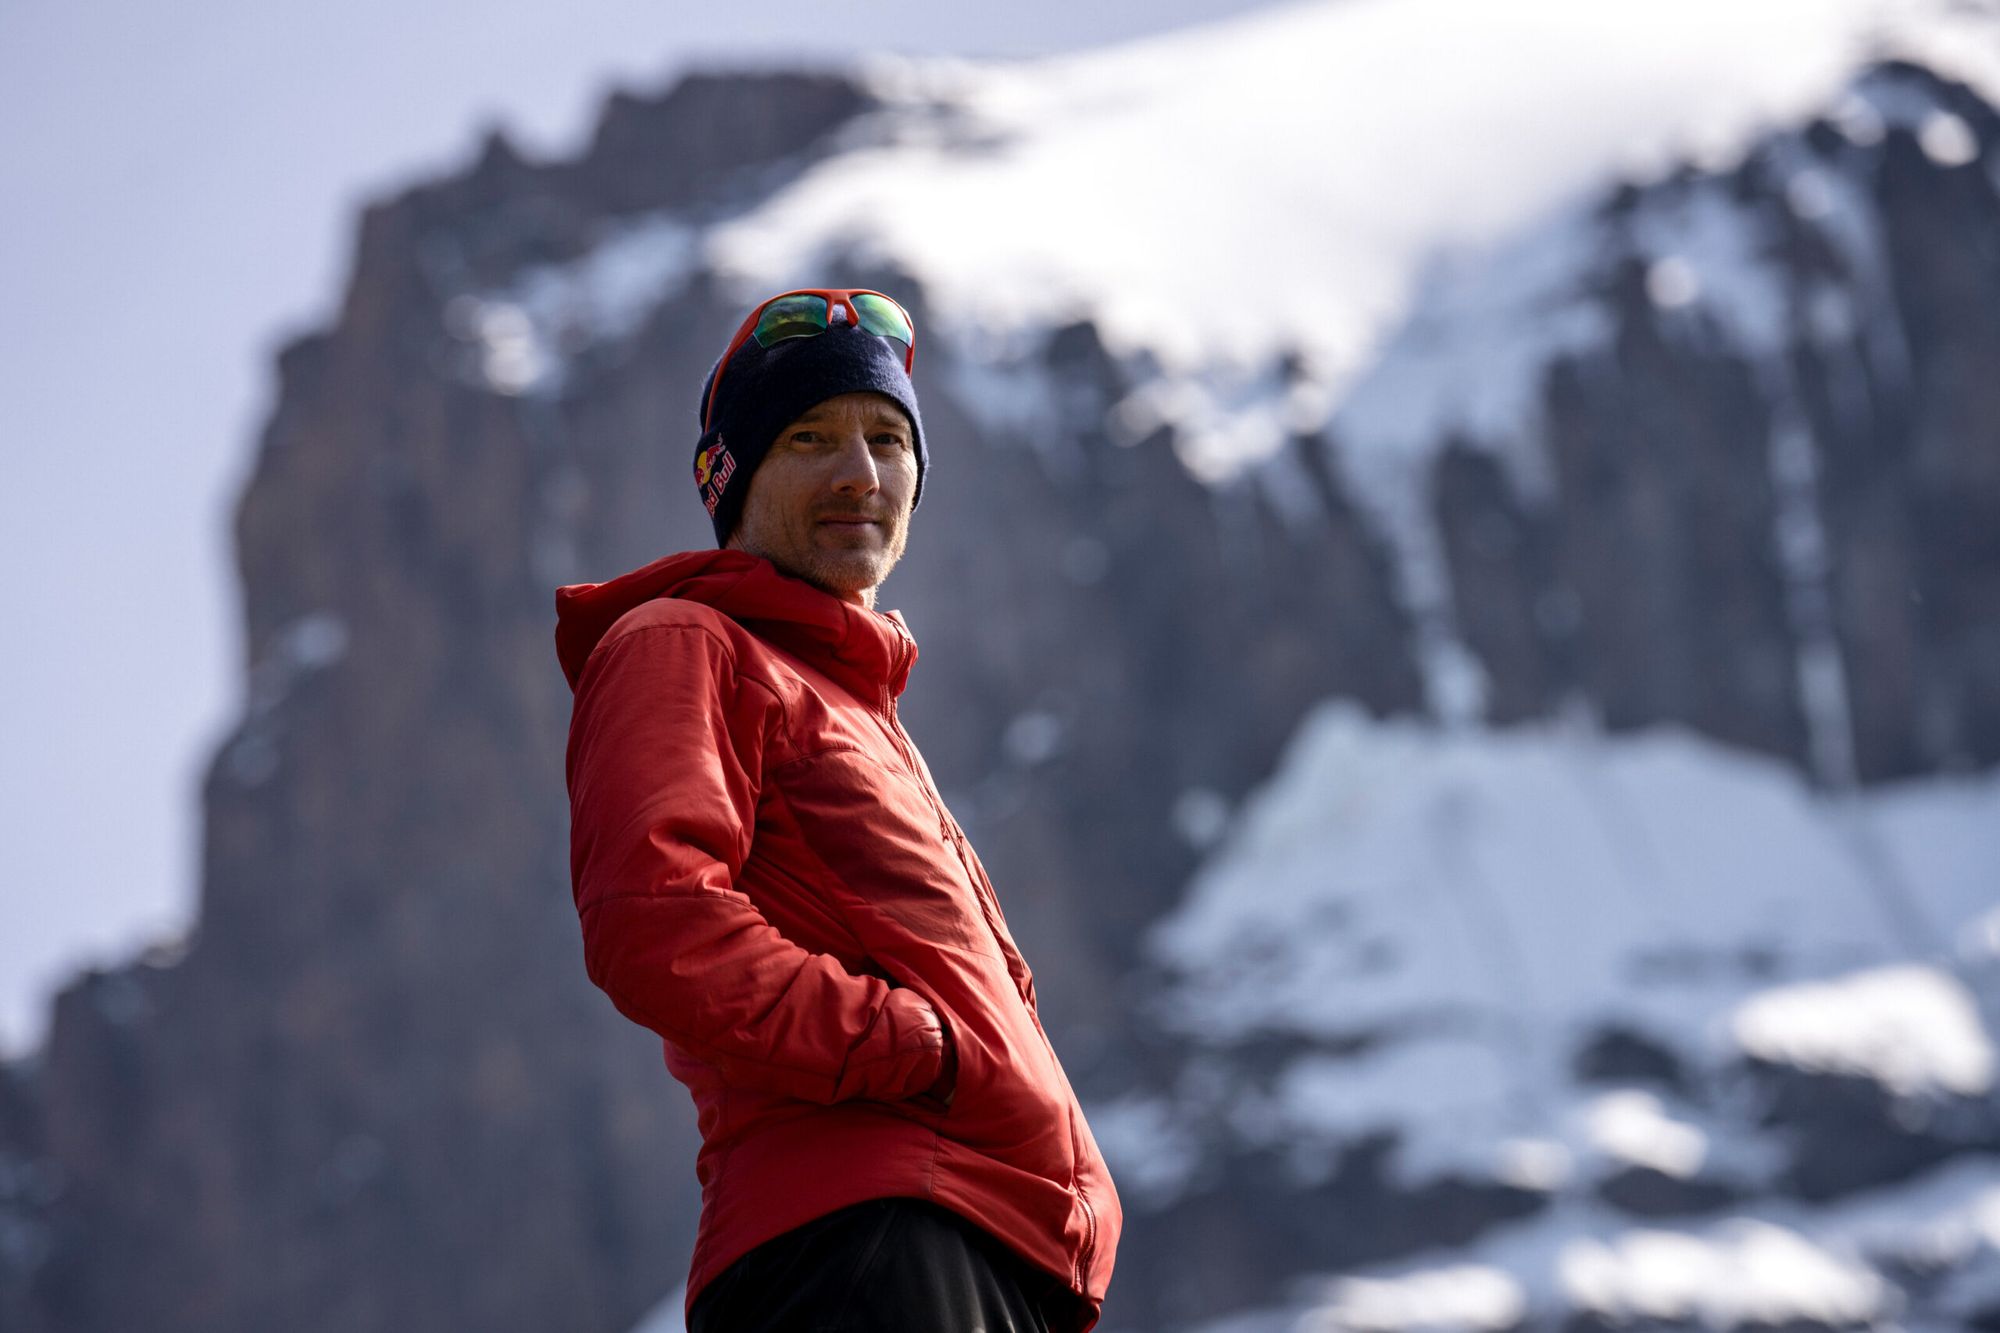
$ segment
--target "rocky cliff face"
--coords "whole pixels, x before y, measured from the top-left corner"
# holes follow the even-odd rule
[[[869,146],[882,104],[858,77],[693,76],[656,101],[619,97],[576,162],[528,164],[496,138],[469,171],[369,208],[337,323],[282,353],[278,398],[237,516],[251,703],[207,773],[200,927],[187,941],[65,988],[44,1051],[0,1076],[0,1317],[20,1329],[623,1329],[679,1281],[693,1225],[692,1121],[650,1038],[622,1021],[584,980],[569,899],[561,760],[569,700],[549,643],[552,589],[708,541],[687,477],[696,391],[744,296],[703,262],[699,238],[820,159]],[[1870,73],[1839,116],[1773,135],[1734,167],[1608,190],[1556,238],[1575,260],[1521,312],[1582,311],[1529,367],[1529,412],[1508,432],[1459,431],[1385,486],[1365,406],[1389,393],[1397,361],[1451,337],[1454,291],[1493,273],[1447,274],[1348,405],[1297,426],[1278,456],[1225,482],[1197,477],[1174,423],[1135,411],[1159,375],[1077,321],[992,354],[959,337],[916,278],[859,249],[827,270],[907,294],[926,341],[917,369],[936,460],[906,563],[887,588],[923,645],[905,716],[998,882],[1067,1066],[1088,1097],[1168,1078],[1182,1040],[1142,1015],[1155,976],[1138,945],[1314,702],[1339,695],[1375,714],[1507,723],[1582,710],[1615,732],[1667,722],[1788,761],[1829,786],[2000,761],[2000,400],[2000,203],[1992,170],[2000,117],[1970,92],[1911,66]],[[1348,1202],[1252,1179],[1137,1223],[1106,1325],[1167,1328],[1159,1254],[1203,1254],[1201,1310],[1223,1311],[1317,1261]],[[1401,1195],[1364,1170],[1389,1250],[1466,1238],[1535,1204],[1516,1189],[1448,1183]]]
[[[1834,118],[1771,138],[1726,172],[1694,172],[1606,196],[1586,225],[1593,256],[1556,300],[1586,294],[1607,321],[1601,337],[1547,363],[1541,388],[1548,489],[1532,497],[1474,450],[1447,451],[1432,484],[1463,633],[1492,678],[1494,717],[1545,714],[1567,694],[1584,697],[1613,729],[1671,719],[1750,748],[1789,757],[1828,781],[1874,780],[1992,763],[2000,738],[1995,696],[1996,447],[1989,387],[1971,368],[1993,353],[1989,300],[2000,274],[1990,232],[1995,183],[1980,161],[1996,123],[1982,100],[1907,64],[1888,64],[1858,81]]]

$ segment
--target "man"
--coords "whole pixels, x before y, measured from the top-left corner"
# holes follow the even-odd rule
[[[1120,1201],[1081,1110],[1039,1023],[1032,975],[1013,942],[991,885],[895,712],[917,649],[899,615],[874,611],[875,590],[900,557],[928,460],[911,372],[916,338],[906,312],[880,292],[788,292],[754,308],[707,377],[694,475],[721,549],[669,555],[611,581],[559,589],[557,647],[575,697],[568,752],[573,884],[588,974],[622,1013],[663,1037],[666,1063],[697,1103],[702,1208],[686,1296],[691,1333],[839,1330],[873,1333],[1083,1333],[1097,1322],[1121,1227]]]

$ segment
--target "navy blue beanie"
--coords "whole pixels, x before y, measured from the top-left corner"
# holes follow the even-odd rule
[[[899,343],[839,321],[822,333],[780,341],[767,349],[748,338],[730,360],[715,402],[712,426],[698,440],[694,466],[696,484],[714,525],[718,546],[726,545],[741,513],[751,479],[780,431],[816,404],[851,391],[876,391],[891,397],[910,419],[917,470],[912,506],[920,499],[927,457],[914,385],[904,368],[904,351]],[[706,404],[721,362],[716,363],[705,380],[697,412]]]

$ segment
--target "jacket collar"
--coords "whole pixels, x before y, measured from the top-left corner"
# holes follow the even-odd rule
[[[851,604],[780,571],[765,558],[728,548],[667,555],[606,582],[565,585],[556,589],[556,652],[573,691],[591,653],[607,631],[626,611],[656,597],[674,597],[707,605],[737,621],[749,633],[813,666],[865,701],[882,704],[901,694],[916,656],[916,644],[898,611],[877,612]]]

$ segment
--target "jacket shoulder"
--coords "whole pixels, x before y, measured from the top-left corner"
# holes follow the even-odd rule
[[[719,646],[727,675],[734,680],[750,682],[763,688],[786,712],[786,702],[795,691],[785,688],[787,673],[778,668],[764,644],[732,618],[704,603],[669,597],[653,598],[626,611],[606,632],[592,655],[601,654],[614,644],[633,635],[662,629],[703,634]]]
[[[673,597],[657,597],[645,601],[625,612],[607,629],[598,646],[602,648],[630,634],[644,629],[676,627],[704,631],[733,651],[740,647],[745,636],[740,626],[727,616],[705,604]]]

